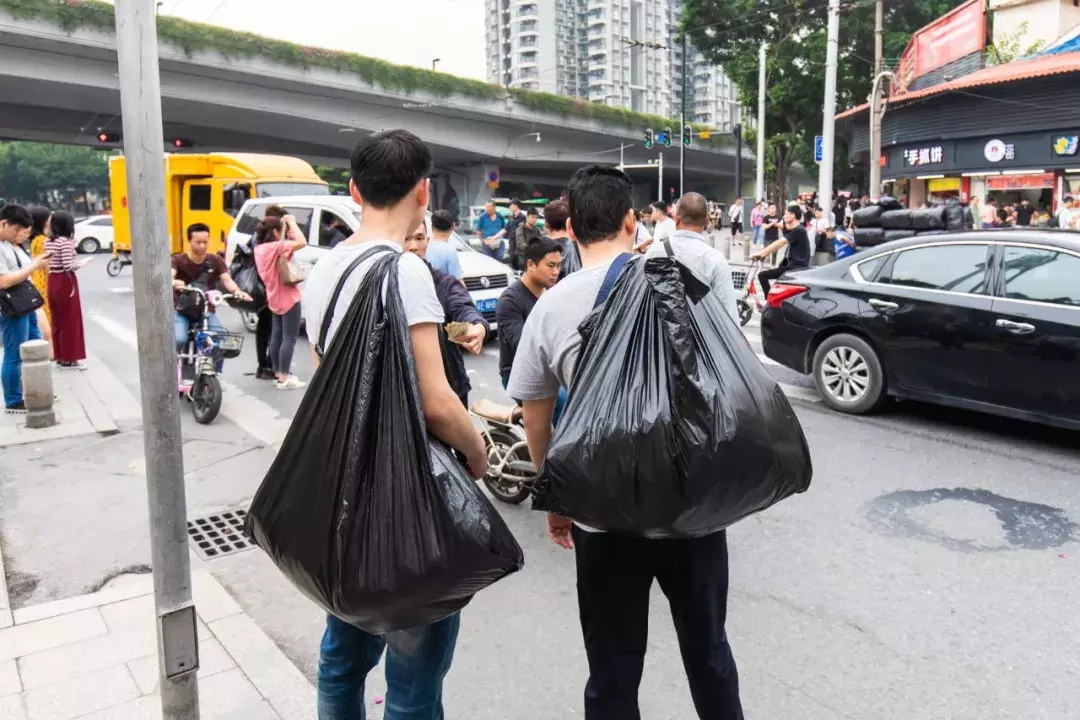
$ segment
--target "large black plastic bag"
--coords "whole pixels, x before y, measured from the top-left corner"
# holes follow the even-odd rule
[[[869,227],[878,227],[880,224],[880,219],[883,209],[878,205],[870,205],[855,210],[852,215],[853,224],[858,228]]]
[[[903,229],[908,230],[912,229],[911,211],[904,209],[898,210],[888,210],[882,213],[880,220],[881,227],[888,229]]]
[[[234,298],[230,298],[226,301],[236,309],[254,312],[258,312],[267,305],[267,298],[265,286],[258,273],[253,250],[248,244],[241,243],[237,245],[232,263],[229,268],[230,274],[234,281],[241,290],[251,296],[252,302],[248,302]]]
[[[533,508],[554,512],[594,528],[654,538],[698,537],[723,528],[808,487],[813,469],[803,432],[784,394],[753,353],[743,335],[711,292],[694,304],[686,297],[681,265],[667,256],[629,262],[605,303],[587,317],[580,328],[584,342],[567,403],[540,472]]]
[[[888,242],[905,239],[926,233],[935,232],[937,231],[929,231],[917,232],[913,230],[893,230],[884,230],[884,242]]]
[[[956,198],[950,198],[946,203],[944,212],[945,228],[950,231],[961,231],[967,228],[971,220],[971,213],[969,207],[962,205]]]
[[[876,227],[856,227],[854,234],[854,239],[858,248],[872,247],[885,242],[885,232],[882,228]]]
[[[252,502],[245,531],[298,589],[330,613],[369,632],[382,633],[421,626],[443,618],[467,605],[473,594],[523,566],[523,552],[502,519],[447,447],[426,435],[405,318],[398,290],[397,253],[388,253],[373,264],[339,326],[306,393],[277,456]]]
[[[946,225],[945,210],[945,206],[941,205],[928,208],[914,209],[910,211],[911,217],[911,229],[918,230],[932,230],[945,229]]]

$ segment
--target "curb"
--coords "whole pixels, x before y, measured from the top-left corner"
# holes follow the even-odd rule
[[[0,548],[0,629],[8,628],[13,626],[13,615],[10,606],[10,602],[3,559],[2,545]]]

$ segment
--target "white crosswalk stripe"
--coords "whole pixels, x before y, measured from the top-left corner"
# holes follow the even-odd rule
[[[244,431],[269,446],[282,442],[291,422],[290,418],[282,417],[277,410],[267,403],[221,379],[224,399],[222,406],[221,415],[229,419]],[[86,313],[88,318],[117,340],[133,349],[137,349],[137,336],[133,329],[95,310],[91,310]]]
[[[779,363],[763,353],[759,317],[755,315],[751,322],[742,328],[743,333],[757,357],[766,367],[784,367]],[[778,381],[778,384],[788,397],[806,402],[821,402],[821,396],[813,389],[805,388]]]

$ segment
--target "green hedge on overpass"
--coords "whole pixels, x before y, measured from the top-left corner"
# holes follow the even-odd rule
[[[531,110],[565,117],[578,116],[628,128],[661,128],[670,125],[678,139],[678,121],[592,102],[546,93],[509,88],[439,72],[399,65],[353,53],[310,47],[168,16],[158,16],[157,23],[159,40],[180,49],[189,56],[202,51],[216,51],[229,58],[263,58],[294,67],[319,67],[352,74],[381,89],[409,94],[422,91],[439,97],[461,96],[486,100],[499,100],[509,95],[515,103]],[[69,33],[82,29],[115,33],[114,5],[96,0],[0,0],[0,7],[16,19],[38,20],[54,24]],[[714,146],[731,145],[728,135],[716,135],[707,142]]]

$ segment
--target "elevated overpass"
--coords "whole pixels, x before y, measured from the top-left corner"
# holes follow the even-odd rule
[[[440,206],[455,194],[462,205],[480,204],[491,193],[486,184],[490,173],[497,170],[503,184],[522,183],[547,188],[562,188],[575,167],[591,162],[619,163],[621,151],[626,164],[643,165],[664,151],[664,189],[678,188],[678,148],[645,150],[640,127],[606,123],[593,118],[534,110],[508,94],[490,98],[393,91],[364,80],[360,75],[327,68],[293,66],[255,55],[229,57],[214,50],[188,52],[163,40],[160,50],[162,101],[165,137],[189,139],[198,151],[225,150],[280,153],[303,157],[316,164],[346,166],[351,148],[362,134],[398,126],[415,132],[431,146],[437,166],[435,196]],[[65,30],[41,19],[15,18],[0,9],[0,138],[94,145],[100,130],[122,134],[115,38],[106,28]],[[734,151],[731,147],[691,147],[686,152],[686,188],[726,201],[733,195]],[[657,173],[651,170],[635,170],[639,205],[658,196]],[[753,157],[744,151],[743,170],[744,188],[752,187]]]

